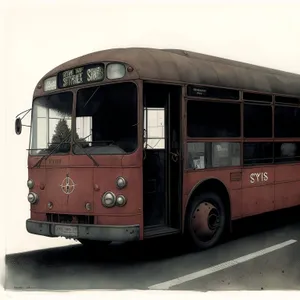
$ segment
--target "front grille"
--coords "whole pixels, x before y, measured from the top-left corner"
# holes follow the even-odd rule
[[[49,222],[60,223],[64,223],[83,224],[94,224],[94,216],[78,215],[59,214],[49,214],[48,212],[47,217],[47,221]]]

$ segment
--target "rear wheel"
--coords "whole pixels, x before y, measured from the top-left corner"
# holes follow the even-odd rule
[[[195,197],[190,204],[187,209],[185,227],[185,231],[187,236],[194,246],[198,249],[206,249],[210,248],[219,243],[225,231],[226,223],[226,214],[224,205],[221,199],[217,194],[208,192]]]
[[[108,246],[111,242],[112,241],[100,241],[94,240],[82,239],[77,240],[84,246],[88,248],[103,248]]]

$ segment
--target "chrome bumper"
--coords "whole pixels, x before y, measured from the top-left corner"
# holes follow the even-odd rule
[[[40,221],[36,221],[29,219],[26,222],[26,228],[29,233],[45,236],[52,237],[58,237],[60,236],[68,238],[80,239],[84,239],[106,241],[116,241],[118,242],[135,241],[140,239],[140,226],[138,225],[115,226],[109,225],[110,226],[100,225],[78,224],[53,223]]]

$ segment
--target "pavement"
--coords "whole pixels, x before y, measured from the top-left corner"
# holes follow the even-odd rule
[[[64,290],[101,289],[156,289],[206,291],[245,290],[300,290],[300,209],[296,208],[234,222],[234,234],[223,243],[211,249],[200,252],[191,252],[176,238],[159,239],[130,244],[112,244],[108,248],[97,252],[87,250],[79,244],[68,246],[6,255],[6,272],[5,289],[16,290]]]

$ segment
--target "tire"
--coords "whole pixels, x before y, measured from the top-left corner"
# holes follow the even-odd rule
[[[102,241],[94,240],[82,239],[77,240],[85,247],[94,249],[95,248],[103,248],[107,247],[110,243],[111,245],[111,241]]]
[[[185,224],[185,234],[192,247],[198,250],[204,250],[210,248],[214,246],[220,242],[224,235],[226,226],[227,218],[226,214],[225,207],[221,199],[217,194],[210,192],[206,192],[202,194],[194,197],[188,206],[186,213]]]

